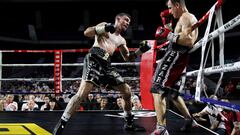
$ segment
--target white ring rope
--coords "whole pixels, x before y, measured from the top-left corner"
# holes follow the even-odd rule
[[[225,33],[223,33],[219,35],[219,61],[221,66],[224,66],[224,49],[225,37]],[[223,26],[223,22],[222,11],[220,7],[220,10],[216,10],[215,15],[216,13],[216,17],[215,24],[216,24],[220,27],[221,26]],[[215,89],[214,95],[216,95],[222,83],[222,79],[223,79],[224,72],[221,72]],[[212,40],[213,45],[212,48],[214,48],[214,41]],[[213,54],[211,55],[214,55],[214,50],[212,52]],[[215,60],[213,59],[212,59],[213,61]],[[215,30],[215,27],[214,28]]]
[[[54,66],[54,63],[47,63],[43,64],[0,64],[0,68],[1,66],[4,67],[34,67],[38,66],[41,67]],[[117,65],[122,66],[139,66],[140,64],[140,62],[126,62],[124,63],[111,63],[112,66],[119,66]],[[83,63],[65,63],[67,64],[62,64],[62,66],[83,66]]]
[[[42,66],[42,67],[45,66],[43,67],[48,66],[54,66],[54,63],[47,63],[43,64],[0,64],[0,66],[5,67],[27,67]],[[126,62],[124,63],[111,63],[111,65],[116,66],[118,65],[123,66],[139,66],[140,64],[140,62]],[[83,66],[83,63],[65,63],[67,64],[62,64],[62,66]]]
[[[216,30],[208,34],[208,30],[210,23],[210,22],[212,18],[209,18],[210,21],[209,21],[207,29],[205,33],[205,35],[202,39],[197,42],[189,52],[190,53],[194,52],[197,49],[202,46],[202,57],[199,71],[195,74],[198,74],[196,88],[195,96],[195,100],[199,101],[200,99],[200,93],[202,85],[202,77],[204,73],[202,72],[205,72],[202,65],[203,57],[205,50],[205,46],[207,42],[219,36],[220,36],[227,31],[231,29],[240,24],[240,15],[237,16],[220,27]],[[215,8],[215,5],[211,8],[212,12],[209,12],[212,14],[213,11],[212,8]],[[223,62],[221,62],[221,63],[221,67],[225,67],[223,65]],[[223,75],[222,71],[221,70],[221,75]],[[220,80],[219,80],[220,82],[222,81]],[[221,49],[220,51],[221,54]],[[222,58],[221,56],[219,57]],[[210,17],[212,17],[211,15]],[[221,46],[219,47],[221,48]],[[220,62],[221,60],[220,58]]]
[[[54,79],[52,78],[3,78],[1,79],[0,80],[1,81],[40,81],[45,82],[50,81],[54,81]],[[75,81],[80,80],[83,78],[62,78],[62,81]],[[138,80],[141,78],[137,77],[122,77],[126,80]]]
[[[205,55],[206,44],[207,46],[208,38],[209,34],[212,20],[213,14],[215,11],[216,3],[209,11],[208,23],[207,26],[204,36],[202,40],[201,57],[201,59],[199,71],[197,77],[196,84],[195,99],[196,101],[200,101],[200,96],[203,85],[203,78],[204,62],[205,58],[206,60],[204,53]]]
[[[205,68],[203,73],[206,75],[208,75],[216,73],[226,72],[230,72],[239,71],[240,69],[240,62],[233,62],[235,63],[226,64],[223,66],[220,65],[211,67]],[[194,70],[196,71],[191,71],[186,73],[186,76],[195,76],[197,75],[199,70]]]
[[[238,15],[234,18],[226,23],[222,26],[210,33],[208,37],[208,41],[210,41],[210,40],[215,38],[220,35],[220,34],[228,31],[240,24],[240,14]],[[200,47],[201,47],[203,39],[202,39],[198,41],[189,52],[190,53],[194,52],[196,50]]]

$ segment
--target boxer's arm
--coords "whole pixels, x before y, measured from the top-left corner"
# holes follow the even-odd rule
[[[129,50],[126,44],[126,42],[124,39],[124,43],[121,45],[119,47],[120,52],[122,56],[125,61],[133,61],[135,60],[137,56],[141,55],[147,51],[151,49],[151,47],[147,41],[145,40],[139,43],[139,48],[133,52],[129,52]]]
[[[124,60],[125,61],[129,61],[129,50],[126,44],[126,40],[125,43],[119,46],[119,49],[122,56]]]
[[[193,32],[191,28],[197,21],[197,20],[194,16],[189,14],[190,15],[185,15],[178,21],[181,21],[181,28],[182,26],[181,30],[182,30],[179,34],[178,41],[177,39],[177,44],[179,44],[185,46],[191,47],[193,46],[195,41],[197,40],[198,34],[198,29],[195,29]]]
[[[129,61],[133,61],[139,56],[151,49],[151,47],[147,40],[144,40],[139,43],[139,48],[133,52],[128,53],[127,55],[127,59],[125,60]]]
[[[97,26],[99,29],[99,27],[103,27],[108,23],[105,22],[101,22],[103,23],[100,23],[95,26],[88,27],[84,32],[84,35],[87,37],[93,37],[97,34],[96,30]]]

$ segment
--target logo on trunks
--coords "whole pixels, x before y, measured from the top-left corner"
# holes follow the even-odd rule
[[[103,58],[104,60],[108,60],[109,56],[109,54],[107,53],[105,53]]]
[[[157,78],[155,82],[160,83],[161,83],[161,80],[162,82],[164,78],[168,78],[167,77],[168,70],[170,70],[170,67],[173,61],[175,56],[176,56],[176,52],[174,51],[173,51],[169,54],[168,55],[165,59],[164,59],[160,68],[161,68],[160,71],[161,72],[158,72]]]

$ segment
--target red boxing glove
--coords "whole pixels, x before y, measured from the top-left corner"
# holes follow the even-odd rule
[[[162,11],[160,14],[161,17],[169,17],[171,14],[169,9]]]
[[[166,39],[170,41],[171,42],[176,43],[179,36],[179,34],[173,33],[172,33],[170,29],[162,27],[163,26],[159,26],[156,31],[155,36],[156,39]]]
[[[169,9],[165,10],[160,13],[160,16],[162,20],[163,25],[165,25],[171,23],[172,25],[172,14],[171,14]]]
[[[161,26],[159,26],[156,31],[155,36],[155,38],[160,39],[158,38],[162,38],[166,39],[169,33],[170,31],[171,33],[171,30],[163,27]]]

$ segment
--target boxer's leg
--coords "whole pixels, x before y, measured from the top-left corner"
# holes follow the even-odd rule
[[[155,109],[157,118],[157,122],[155,131],[151,134],[154,135],[162,134],[165,135],[169,135],[169,134],[166,128],[166,97],[159,94],[153,94],[154,102]]]
[[[122,84],[118,86],[113,86],[114,89],[118,91],[120,91],[121,94],[123,99],[123,106],[124,114],[125,116],[130,115],[131,115],[132,106],[131,99],[131,95],[130,86],[128,84],[124,83],[125,84]]]
[[[117,86],[112,86],[115,90],[120,91],[120,92],[122,95],[124,102],[123,106],[124,114],[124,118],[126,122],[124,126],[124,129],[127,131],[146,132],[145,128],[142,127],[135,124],[134,123],[133,118],[134,120],[134,115],[132,115],[131,111],[132,111],[131,94],[131,89],[129,85],[125,83],[124,83],[122,84],[121,84]]]
[[[53,133],[53,135],[62,135],[62,133],[64,129],[67,122],[74,113],[80,106],[81,100],[82,102],[84,98],[87,97],[87,96],[93,88],[93,83],[84,81],[83,79],[81,83],[81,84],[77,93],[78,94],[76,94],[72,97],[67,105],[67,106],[61,118],[55,127]]]
[[[82,80],[78,91],[77,94],[72,97],[69,102],[61,118],[54,129],[53,134],[54,135],[61,135],[65,126],[65,125],[75,111],[75,110],[79,108],[81,102],[90,92],[93,89],[94,85],[99,85],[99,80],[101,72],[100,68],[102,68],[101,65],[99,65],[97,60],[93,58],[90,54],[87,54],[84,60],[84,64]]]
[[[83,99],[87,97],[87,96],[93,88],[94,87],[93,83],[82,80],[81,84],[77,93],[77,94],[74,95],[70,100],[61,118],[66,121],[70,120],[69,119],[75,111],[79,109],[80,105],[80,104],[83,100]]]

